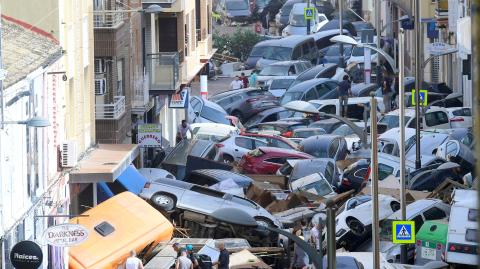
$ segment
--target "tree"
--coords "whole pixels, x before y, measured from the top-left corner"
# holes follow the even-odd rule
[[[213,38],[213,44],[215,48],[217,48],[219,53],[226,54],[236,57],[243,61],[247,58],[254,45],[262,40],[262,37],[255,33],[249,30],[242,30],[241,28],[237,28],[233,34],[220,34],[217,32],[214,33]]]

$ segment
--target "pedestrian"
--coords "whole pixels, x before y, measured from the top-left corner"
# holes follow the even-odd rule
[[[193,264],[191,260],[187,257],[187,252],[185,248],[182,248],[180,251],[181,254],[180,257],[178,257],[176,262],[175,269],[193,269]]]
[[[242,88],[247,88],[249,85],[249,81],[247,77],[246,78],[245,73],[242,72],[240,77],[240,81],[241,80],[243,84],[242,83]]]
[[[229,252],[227,251],[223,242],[220,242],[218,246],[220,251],[220,254],[217,262],[214,263],[214,265],[217,265],[217,269],[228,269],[229,267]]]
[[[385,109],[384,113],[388,113],[391,109],[391,97],[392,93],[391,90],[390,81],[387,79],[385,79],[382,84],[381,91],[382,96]]]
[[[131,250],[130,253],[130,257],[128,257],[125,263],[125,269],[144,269],[142,262],[139,258],[136,257],[136,252],[133,250]]]
[[[348,75],[344,75],[343,79],[339,84],[337,88],[338,92],[340,109],[340,116],[343,117],[347,117],[348,101],[348,97],[352,95],[351,88],[351,83],[349,79]]]
[[[231,82],[230,86],[231,90],[237,90],[242,88],[243,84],[244,83],[240,80],[239,76],[235,76],[234,80]]]
[[[263,29],[262,24],[260,21],[261,20],[257,20],[255,24],[254,25],[254,29],[255,33],[260,34],[262,34]]]
[[[183,120],[182,120],[180,125],[177,127],[176,142],[177,144],[184,139],[187,139],[187,133],[189,130],[191,134],[192,132],[192,130],[190,126],[185,119]]]
[[[294,244],[294,255],[292,263],[290,267],[290,269],[305,269],[307,268],[309,263],[309,259],[305,251],[296,244]],[[301,236],[300,235],[300,239],[304,240],[305,239]]]
[[[320,222],[314,225],[310,231],[311,239],[312,244],[314,245],[318,253],[321,249],[319,248],[321,247],[320,243],[322,227]]]
[[[187,255],[188,258],[192,261],[193,267],[194,268],[198,268],[199,264],[197,259],[193,251],[193,246],[191,244],[187,244],[189,245],[186,245]]]
[[[181,249],[179,243],[174,243],[172,246],[172,247],[177,254],[177,258],[181,256],[181,252],[180,251]]]
[[[257,70],[253,70],[249,78],[249,86],[252,87],[257,87],[257,75],[258,71]]]

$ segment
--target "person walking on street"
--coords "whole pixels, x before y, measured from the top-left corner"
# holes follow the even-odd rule
[[[128,257],[125,263],[125,269],[144,269],[142,262],[140,259],[136,257],[136,253],[133,249],[131,252],[130,250],[130,257]]]
[[[193,264],[191,260],[187,257],[187,253],[186,249],[182,248],[180,251],[181,253],[180,257],[178,257],[176,262],[175,269],[193,269]]]
[[[193,267],[194,268],[198,268],[199,265],[198,260],[197,260],[193,251],[193,246],[190,244],[189,243],[186,247],[187,253],[187,257],[192,261]]]
[[[383,98],[383,102],[385,107],[385,109],[384,113],[388,113],[391,109],[391,97],[392,93],[390,83],[391,82],[387,79],[383,81],[381,89],[381,93]]]
[[[348,97],[352,95],[351,88],[351,83],[349,79],[348,75],[344,75],[343,79],[339,84],[337,88],[338,92],[340,108],[340,116],[343,117],[347,117],[348,101]]]
[[[318,253],[319,251],[320,253],[320,245],[321,231],[322,231],[321,227],[321,223],[319,222],[314,225],[310,231],[311,239],[312,244],[314,245]]]
[[[238,76],[235,76],[234,80],[231,82],[230,86],[231,90],[237,90],[242,88],[243,84],[243,83]]]
[[[249,84],[249,80],[248,79],[245,75],[246,74],[242,72],[240,78],[240,79],[242,82],[243,83],[242,88],[248,88]]]
[[[192,130],[190,126],[185,119],[183,120],[182,120],[180,125],[177,127],[176,142],[177,144],[184,139],[188,138],[187,137],[187,133],[189,130],[191,134],[192,132]]]
[[[257,87],[257,75],[258,71],[257,70],[253,70],[249,78],[249,86],[252,87]]]
[[[217,269],[229,269],[229,254],[228,249],[227,251],[223,242],[221,242],[218,247],[219,247],[220,253],[219,257],[217,262],[214,263],[214,265],[217,265]]]

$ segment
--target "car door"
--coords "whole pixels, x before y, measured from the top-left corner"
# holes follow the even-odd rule
[[[425,113],[424,118],[425,119],[424,124],[424,128],[429,128],[444,129],[451,128],[450,123],[447,112],[439,110],[438,111],[428,112]]]
[[[202,105],[202,101],[197,97],[191,97],[190,100],[188,108],[188,115],[189,123],[202,122],[197,119],[198,118],[200,118],[197,116],[197,112],[199,116],[200,111],[201,113]]]
[[[234,148],[232,154],[235,160],[240,160],[246,153],[255,148],[254,139],[249,137],[248,137],[239,136],[235,138],[234,144]]]

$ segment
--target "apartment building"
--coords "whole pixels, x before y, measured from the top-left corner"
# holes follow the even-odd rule
[[[22,121],[34,117],[48,118],[49,127],[36,128],[23,124],[3,124],[0,129],[0,213],[1,268],[13,268],[9,259],[10,251],[14,244],[23,240],[41,241],[44,230],[50,226],[66,222],[68,218],[70,201],[70,192],[68,185],[71,167],[78,159],[82,159],[95,141],[93,90],[93,49],[92,4],[81,0],[44,0],[40,1],[22,0],[0,0],[2,19],[2,49],[3,69],[8,72],[3,81],[1,102],[4,106],[3,115],[5,121]],[[64,248],[42,245],[44,256],[43,268],[68,268]]]

